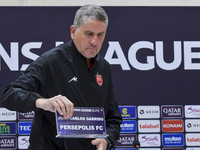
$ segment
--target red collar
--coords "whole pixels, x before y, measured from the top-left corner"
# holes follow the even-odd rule
[[[90,66],[87,68],[91,70],[93,66],[93,59],[91,59],[90,62]]]

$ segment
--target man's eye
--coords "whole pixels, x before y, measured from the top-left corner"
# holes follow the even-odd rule
[[[99,37],[103,37],[104,33],[100,33],[96,35]]]
[[[85,33],[89,36],[92,36],[94,34],[90,32]]]
[[[104,35],[103,34],[99,34],[96,36],[100,37]]]

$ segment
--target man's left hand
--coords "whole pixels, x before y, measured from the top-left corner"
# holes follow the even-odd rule
[[[107,148],[107,144],[108,144],[106,140],[102,138],[98,138],[96,139],[91,141],[92,145],[96,145],[97,149],[98,150],[106,150]]]

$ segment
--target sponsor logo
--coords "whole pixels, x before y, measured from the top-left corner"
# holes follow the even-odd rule
[[[18,125],[18,132],[20,136],[22,134],[29,135],[31,131],[31,128],[32,122],[19,122]]]
[[[163,148],[163,150],[185,150],[182,148]]]
[[[200,147],[189,147],[191,148],[186,148],[186,150],[200,150]]]
[[[139,150],[162,150],[159,148],[139,148]],[[136,150],[136,149],[135,148],[135,150]]]
[[[32,120],[35,114],[34,111],[30,111],[32,112],[23,113],[19,112],[18,115],[19,120],[27,120],[31,119]]]
[[[0,135],[15,135],[16,133],[16,123],[14,122],[0,122]]]
[[[200,119],[193,120],[187,119],[185,121],[185,128],[186,132],[199,132],[200,130]]]
[[[29,136],[19,136],[18,139],[18,145],[19,149],[28,149],[29,144],[30,146],[29,140]]]
[[[183,120],[162,120],[162,131],[165,132],[183,132]]]
[[[138,131],[141,132],[160,132],[160,121],[158,120],[138,120]]]
[[[16,120],[16,111],[11,111],[5,108],[0,108],[0,121],[5,121]]]
[[[162,137],[163,137],[162,140],[163,146],[184,146],[184,135],[182,134],[163,134]]]
[[[122,148],[116,148],[114,149],[116,150],[137,150],[134,148],[127,148],[129,149],[125,148],[126,149]],[[111,150],[115,150],[113,149],[111,149]]]
[[[162,107],[161,105],[161,110],[162,118],[182,118],[183,116],[183,106],[179,105],[163,105]]]
[[[185,124],[187,125],[187,128],[191,128],[192,126],[192,124],[190,123]]]
[[[140,110],[139,113],[139,114],[143,115],[144,114],[144,110]]]
[[[123,123],[119,126],[121,126],[121,133],[135,133],[137,130],[136,121],[134,120],[123,120]]]
[[[200,134],[194,134],[196,133],[192,134],[186,134],[186,145],[189,146],[200,146]]]
[[[139,133],[138,138],[140,142],[140,146],[143,147],[157,147],[161,145],[160,142],[161,144],[160,138],[160,134],[140,134]]]
[[[158,106],[138,106],[138,118],[160,118],[160,107]]]
[[[14,150],[17,146],[16,145],[16,137],[0,137],[0,149],[13,149],[14,147]]]
[[[119,106],[119,109],[121,113],[123,119],[135,119],[136,117],[136,107],[134,106]]]
[[[117,139],[116,147],[133,147],[133,141],[137,140],[136,139],[136,135],[134,134],[120,134],[120,136],[118,140]]]
[[[186,105],[185,108],[185,117],[188,118],[200,118],[200,105]]]
[[[76,82],[78,81],[78,77],[73,77],[72,79],[68,81],[68,83],[73,82],[71,81]]]

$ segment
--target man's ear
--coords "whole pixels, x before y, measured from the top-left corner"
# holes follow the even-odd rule
[[[71,35],[72,41],[75,37],[76,27],[73,25],[71,25],[70,29],[71,33]]]

